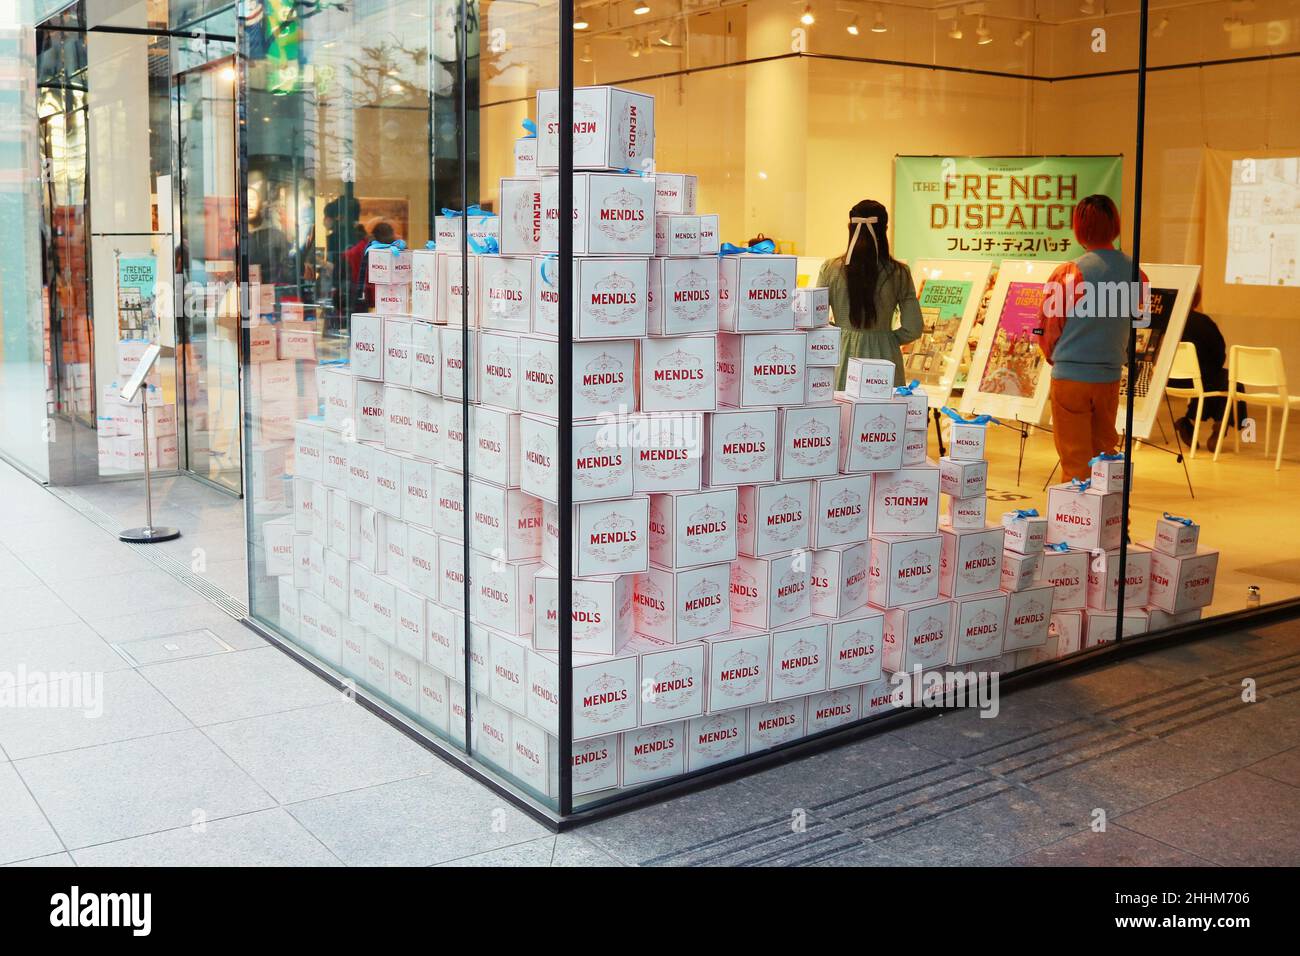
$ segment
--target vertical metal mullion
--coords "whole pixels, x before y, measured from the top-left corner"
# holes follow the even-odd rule
[[[456,33],[458,81],[457,101],[458,127],[457,144],[461,223],[460,253],[462,270],[461,323],[462,341],[462,515],[462,562],[464,669],[465,678],[463,688],[465,713],[464,748],[467,755],[472,755],[471,732],[473,716],[472,709],[472,666],[470,623],[471,592],[470,569],[470,401],[470,355],[468,249],[468,107],[468,0],[460,0]]]
[[[249,290],[249,276],[247,222],[248,148],[248,47],[245,16],[236,11],[235,97],[237,201],[236,205],[239,233],[237,263],[237,281],[243,289]],[[250,545],[255,539],[255,516],[254,497],[249,490],[253,488],[252,422],[253,418],[251,376],[246,375],[243,365],[251,355],[250,342],[251,310],[255,307],[246,293],[238,298],[247,303],[248,314],[240,315],[240,353],[238,361],[239,391],[241,395],[240,436],[240,452],[246,538]],[[257,561],[249,558],[246,562],[250,614],[256,618]],[[180,163],[184,163],[184,155],[178,155],[175,167],[177,171],[172,187],[178,210],[171,226],[178,233],[182,227],[179,207],[181,192]],[[169,41],[169,58],[175,52],[173,44]],[[178,102],[178,135],[180,127],[179,106]]]
[[[573,33],[574,9],[572,0],[561,0],[559,7],[558,163],[559,169],[558,208],[559,237],[558,270],[558,387],[558,461],[568,463],[572,456],[572,421],[573,239],[573,142],[574,44]],[[557,577],[559,628],[559,687],[560,707],[558,723],[559,795],[559,812],[562,818],[572,813],[572,620],[573,526],[571,474],[564,467],[558,483],[558,512],[559,539]]]
[[[1122,530],[1120,545],[1115,639],[1122,642],[1126,592],[1126,565],[1128,553],[1132,466],[1134,409],[1135,401],[1137,330],[1130,319],[1128,333],[1124,452],[1124,473],[1121,510]],[[1141,238],[1146,94],[1149,0],[1140,0],[1139,26],[1137,110],[1135,148],[1135,165],[1131,289],[1135,289],[1141,280]]]

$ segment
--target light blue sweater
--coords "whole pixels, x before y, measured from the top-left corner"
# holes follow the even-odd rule
[[[1077,309],[1071,310],[1052,353],[1054,379],[1100,383],[1119,381],[1126,361],[1129,331],[1137,310],[1136,291],[1127,287],[1133,281],[1133,263],[1131,257],[1116,249],[1091,250],[1074,262],[1088,287],[1077,301]]]

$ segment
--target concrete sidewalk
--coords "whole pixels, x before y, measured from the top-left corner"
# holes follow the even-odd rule
[[[0,464],[0,681],[58,671],[86,674],[77,707],[0,706],[0,862],[33,865],[332,865],[345,864],[606,865],[887,864],[1297,864],[1300,854],[1300,623],[1233,632],[1004,697],[996,720],[968,712],[943,716],[557,837],[267,645],[209,598],[8,466]],[[1244,679],[1255,681],[1257,702],[1241,701]]]

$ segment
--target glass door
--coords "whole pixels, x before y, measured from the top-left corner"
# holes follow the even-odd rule
[[[177,132],[178,227],[176,250],[176,274],[181,285],[177,327],[178,364],[184,432],[183,445],[184,467],[194,474],[236,494],[242,494],[240,431],[240,299],[238,279],[239,237],[237,190],[238,154],[236,98],[238,74],[233,56],[176,75],[174,91]],[[249,216],[259,215],[250,195]]]

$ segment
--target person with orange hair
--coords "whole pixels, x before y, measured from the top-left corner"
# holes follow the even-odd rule
[[[1104,195],[1090,195],[1079,202],[1072,213],[1074,235],[1087,252],[1075,260],[1058,267],[1047,281],[1040,319],[1042,352],[1053,370],[1050,394],[1054,436],[1064,478],[1086,480],[1091,473],[1090,460],[1097,454],[1114,452],[1118,441],[1116,422],[1122,373],[1127,359],[1127,346],[1133,321],[1143,316],[1147,300],[1147,277],[1140,273],[1140,286],[1134,289],[1134,260],[1114,245],[1121,232],[1120,215],[1112,199]]]

